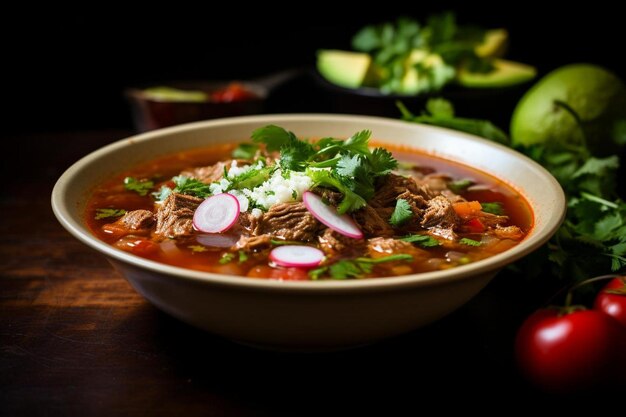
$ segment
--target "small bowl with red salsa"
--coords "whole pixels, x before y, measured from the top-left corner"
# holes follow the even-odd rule
[[[141,89],[135,88],[126,91],[126,96],[130,103],[134,123],[137,130],[141,132],[196,121],[226,117],[257,114],[263,112],[265,101],[269,93],[266,87],[258,83],[238,81],[227,82],[215,81],[191,81],[189,82],[177,82],[159,86],[153,86]]]
[[[233,340],[271,348],[302,350],[325,350],[360,345],[415,329],[451,313],[481,290],[500,269],[543,245],[555,233],[565,214],[565,198],[557,181],[537,163],[508,148],[464,133],[388,119],[363,116],[319,115],[272,115],[231,118],[173,127],[128,138],[96,151],[71,166],[58,181],[51,196],[54,211],[61,224],[78,239],[103,254],[139,293],[165,312],[191,324]]]

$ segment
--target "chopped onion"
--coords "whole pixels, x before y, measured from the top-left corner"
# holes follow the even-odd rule
[[[303,201],[306,207],[315,218],[322,223],[333,230],[345,236],[356,239],[360,239],[364,237],[362,232],[352,218],[346,214],[340,215],[335,208],[324,203],[321,197],[314,193],[309,191],[308,191],[303,194]]]
[[[320,250],[311,246],[297,245],[285,245],[274,248],[270,253],[269,257],[276,265],[286,267],[313,268],[319,265],[324,258],[324,253]]]
[[[193,221],[193,225],[196,230],[207,233],[221,233],[231,228],[236,222],[240,213],[240,207],[238,199],[233,195],[225,193],[221,193],[210,197],[206,199],[199,205],[194,214]]]

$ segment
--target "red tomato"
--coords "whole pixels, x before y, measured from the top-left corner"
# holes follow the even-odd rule
[[[259,278],[266,278],[289,281],[301,281],[310,280],[307,271],[301,268],[296,268],[292,267],[288,268],[275,268],[268,265],[257,265],[250,270],[247,275],[248,277]]]
[[[480,233],[484,232],[485,228],[484,224],[477,218],[473,218],[465,223],[464,225],[470,233]]]
[[[212,99],[217,102],[226,102],[243,101],[253,99],[257,97],[254,93],[250,91],[245,89],[241,84],[237,83],[231,83],[226,87],[222,89],[214,91],[211,95]]]
[[[535,384],[547,391],[572,392],[611,382],[618,372],[616,367],[619,345],[622,340],[622,329],[612,318],[593,310],[580,310],[560,316],[558,309],[543,309],[535,312],[524,322],[517,335],[516,350],[517,361],[521,371]]]
[[[612,280],[601,290],[595,298],[594,309],[614,318],[622,324],[626,329],[626,277],[620,277]],[[618,294],[607,292],[607,290],[611,290],[615,292],[621,292]]]

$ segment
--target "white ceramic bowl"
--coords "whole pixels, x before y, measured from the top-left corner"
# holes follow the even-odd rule
[[[227,338],[249,344],[282,349],[322,350],[360,345],[412,330],[441,318],[465,303],[483,288],[502,267],[530,253],[548,240],[560,225],[565,213],[565,200],[561,187],[549,173],[530,159],[505,147],[474,136],[445,129],[374,117],[310,114],[306,115],[277,115],[242,117],[195,123],[150,132],[116,142],[90,154],[71,166],[59,179],[52,193],[52,207],[60,223],[79,240],[102,253],[138,292],[160,309],[186,322]],[[88,230],[83,219],[85,205],[90,191],[97,183],[138,163],[172,152],[220,143],[247,139],[253,129],[268,124],[278,124],[304,137],[346,137],[359,130],[370,129],[377,141],[406,145],[466,164],[494,175],[517,189],[529,202],[534,214],[534,227],[523,241],[512,249],[484,260],[452,269],[390,278],[345,281],[287,282],[253,279],[188,270],[147,260],[117,249],[95,238]]]

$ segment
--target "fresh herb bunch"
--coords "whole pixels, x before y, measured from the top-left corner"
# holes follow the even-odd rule
[[[352,39],[352,47],[357,51],[369,53],[373,56],[374,61],[380,69],[380,87],[383,92],[401,92],[402,80],[412,66],[419,70],[420,75],[429,81],[424,84],[423,92],[439,90],[455,76],[455,67],[462,64],[473,72],[488,72],[493,68],[487,59],[479,57],[474,48],[483,41],[486,31],[482,28],[459,26],[453,13],[447,12],[430,16],[425,25],[412,18],[400,18],[395,22],[387,22],[363,27]],[[424,53],[424,56],[437,57],[429,59],[412,59],[411,55],[416,50]]]
[[[617,188],[618,170],[620,162],[618,155],[598,157],[584,139],[579,143],[553,142],[515,148],[539,163],[555,176],[565,191],[568,209],[565,221],[547,246],[547,250],[539,251],[533,259],[533,270],[538,272],[537,262],[549,261],[554,265],[553,272],[557,276],[578,281],[597,275],[623,270],[626,266],[626,202],[618,195]],[[440,126],[475,134],[505,144],[510,145],[507,135],[488,121],[455,117],[451,103],[442,99],[430,99],[426,106],[427,111],[419,116],[412,115],[402,103],[398,103],[403,119],[416,122]],[[500,208],[495,206],[482,207],[484,211],[499,214]],[[563,106],[569,111],[574,111],[566,104],[554,103]],[[581,123],[580,128],[584,135],[586,126]],[[575,120],[581,120],[574,113]]]
[[[338,207],[338,211],[342,214],[362,208],[373,195],[377,178],[387,175],[397,167],[397,162],[393,157],[390,152],[383,148],[369,149],[369,140],[371,132],[366,130],[356,133],[346,140],[342,140],[328,137],[315,142],[311,142],[297,138],[293,133],[274,125],[269,125],[255,130],[252,134],[252,139],[254,143],[265,145],[267,152],[280,151],[280,157],[279,164],[284,173],[291,171],[305,172],[313,180],[314,186],[326,187],[334,189],[342,193],[343,197]]]

